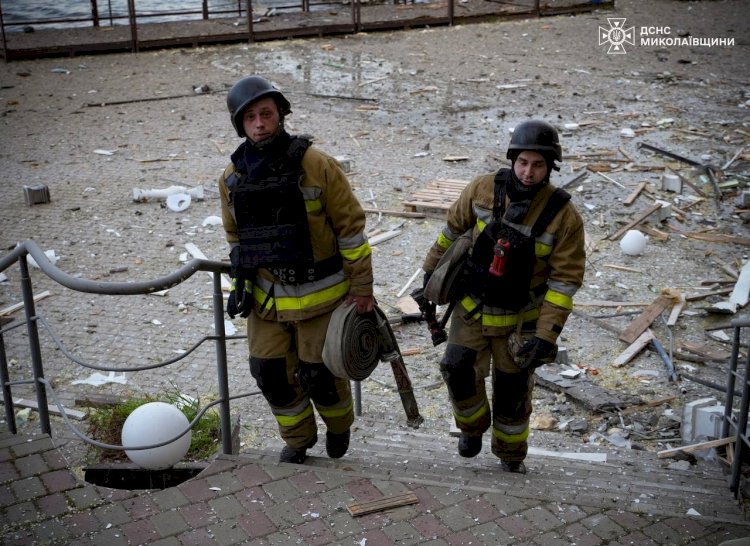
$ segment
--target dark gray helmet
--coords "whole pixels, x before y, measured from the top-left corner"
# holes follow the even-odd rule
[[[512,135],[508,148],[506,157],[511,160],[523,151],[534,151],[539,153],[544,156],[551,156],[558,161],[562,161],[562,155],[557,130],[550,124],[544,121],[538,120],[531,120],[520,124],[515,129]]]
[[[247,107],[254,102],[262,98],[270,96],[274,99],[279,110],[279,113],[282,118],[291,112],[290,103],[276,87],[263,77],[257,76],[248,76],[236,82],[230,89],[227,96],[227,105],[230,115],[232,124],[240,137],[246,136],[243,126],[242,118]]]

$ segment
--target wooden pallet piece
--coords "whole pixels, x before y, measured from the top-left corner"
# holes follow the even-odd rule
[[[419,211],[429,215],[443,217],[452,204],[457,200],[463,190],[469,182],[468,180],[448,179],[437,179],[429,182],[424,188],[416,190],[403,204],[406,210],[413,212]]]

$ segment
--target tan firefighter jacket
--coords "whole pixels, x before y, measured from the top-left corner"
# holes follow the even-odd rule
[[[311,146],[307,150],[302,160],[303,176],[299,186],[304,198],[314,258],[317,263],[340,252],[343,262],[343,269],[317,281],[294,285],[283,284],[266,269],[260,268],[255,277],[246,289],[252,292],[255,308],[263,318],[270,320],[291,321],[308,319],[333,310],[348,293],[357,296],[368,296],[373,294],[373,280],[371,256],[371,249],[365,234],[365,214],[340,166],[333,158]],[[239,243],[239,234],[233,204],[225,181],[235,170],[234,164],[230,164],[219,179],[223,226],[226,232],[226,238],[232,248]]]
[[[482,306],[481,312],[472,315],[477,321],[481,318],[484,335],[506,335],[518,325],[519,320],[523,323],[536,322],[536,336],[555,343],[573,307],[573,297],[583,282],[585,264],[584,231],[582,219],[570,200],[550,223],[544,233],[536,239],[535,246],[536,261],[530,287],[532,292],[538,293],[540,287],[547,283],[547,289],[538,295],[537,300],[520,311],[511,311],[496,307]],[[432,273],[444,251],[463,233],[473,227],[473,240],[492,220],[495,173],[479,176],[470,182],[449,210],[445,226],[427,255],[423,265],[425,272]],[[548,183],[535,196],[523,224],[530,229],[542,211],[555,187]],[[453,318],[471,313],[479,303],[470,296],[464,296],[455,308]]]

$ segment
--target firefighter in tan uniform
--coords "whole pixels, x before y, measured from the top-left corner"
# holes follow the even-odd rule
[[[342,301],[355,302],[359,313],[371,312],[374,306],[371,250],[365,234],[365,215],[337,161],[313,147],[308,139],[290,135],[284,128],[284,117],[291,112],[289,100],[267,80],[256,75],[240,79],[228,92],[227,102],[232,124],[243,141],[231,157],[231,162],[219,180],[223,224],[229,244],[233,286],[227,304],[228,315],[246,317],[251,372],[277,421],[281,436],[286,444],[280,455],[280,462],[302,463],[317,440],[315,408],[326,426],[326,452],[332,458],[342,457],[348,449],[354,415],[350,381],[334,377],[323,363],[322,352],[331,313]]]
[[[472,230],[473,242],[462,276],[448,336],[448,344],[439,366],[451,399],[455,421],[461,432],[458,444],[459,455],[472,458],[481,451],[483,433],[492,428],[491,451],[501,459],[503,470],[525,474],[524,460],[527,454],[535,368],[555,360],[557,349],[556,341],[572,309],[574,295],[582,284],[585,266],[584,231],[582,220],[566,192],[549,183],[550,174],[562,157],[557,131],[545,121],[533,120],[520,124],[514,131],[507,152],[513,168],[477,177],[465,189],[449,211],[446,225],[428,254],[423,265],[426,285],[440,258],[455,240],[468,230]],[[484,378],[489,374],[492,365],[492,404],[488,401]]]

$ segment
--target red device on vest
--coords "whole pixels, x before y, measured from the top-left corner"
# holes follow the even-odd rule
[[[510,242],[499,238],[493,249],[494,255],[489,271],[490,274],[499,277],[504,275],[505,267],[510,247]]]

